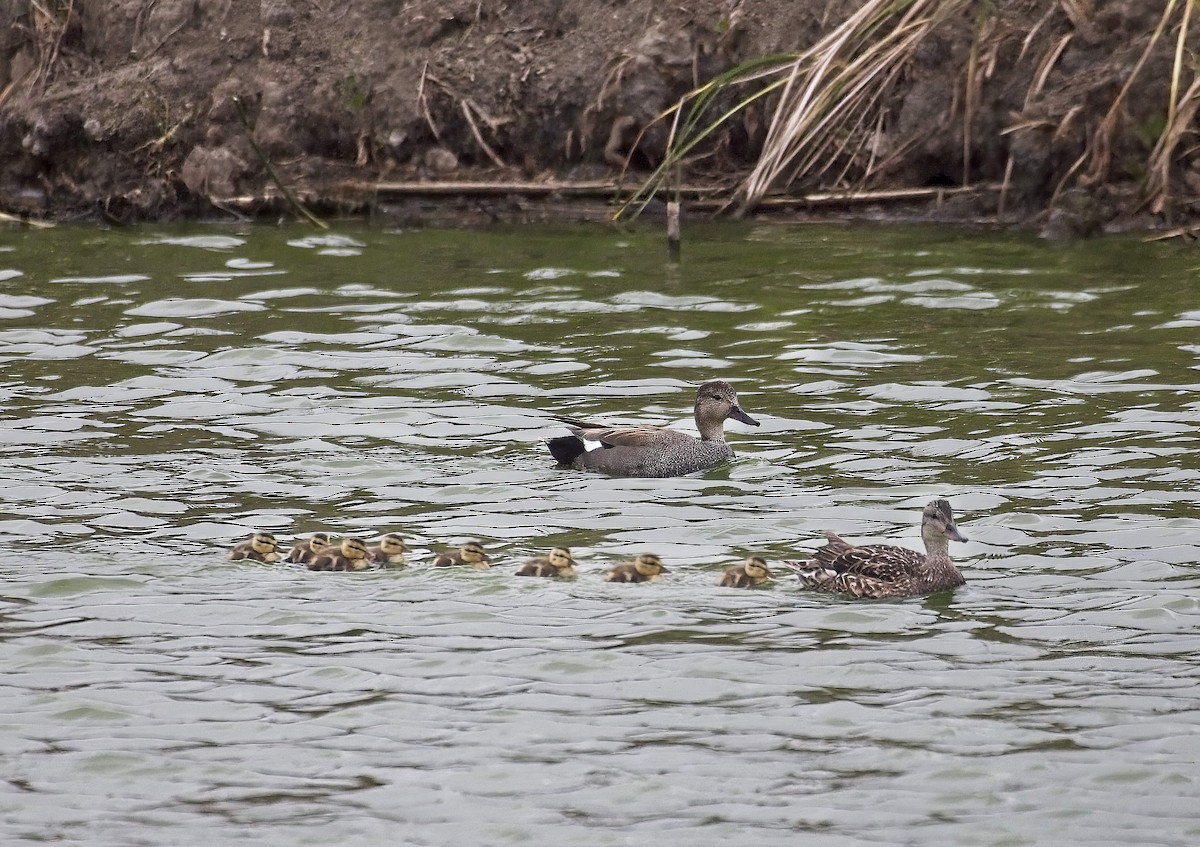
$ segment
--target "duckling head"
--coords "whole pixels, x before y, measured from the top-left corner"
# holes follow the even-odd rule
[[[548,556],[548,560],[551,565],[557,569],[562,569],[570,567],[574,565],[574,561],[571,556],[569,549],[564,547],[554,547],[550,552]]]
[[[644,553],[637,556],[633,562],[636,570],[642,575],[648,577],[652,577],[669,571],[663,564],[658,556],[653,554]]]
[[[342,540],[340,547],[341,555],[352,561],[356,561],[364,559],[368,557],[368,549],[366,544],[362,539],[354,537],[347,537]]]
[[[381,537],[379,545],[384,554],[390,556],[405,553],[408,549],[398,534],[390,533]]]
[[[273,534],[266,532],[256,532],[251,538],[250,545],[253,550],[263,556],[266,556],[276,552],[277,547],[277,543]]]
[[[774,578],[764,558],[753,556],[746,559],[743,564],[744,570],[747,576],[754,580],[764,580]]]
[[[489,560],[485,550],[482,545],[477,542],[470,542],[460,547],[460,556],[465,563],[473,565],[488,562]]]
[[[309,548],[313,553],[318,554],[325,552],[330,546],[329,536],[325,533],[319,532],[313,534],[309,540]]]

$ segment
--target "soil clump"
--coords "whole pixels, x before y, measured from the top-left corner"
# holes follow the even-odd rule
[[[471,220],[531,216],[553,204],[581,210],[590,203],[611,212],[612,183],[634,186],[662,161],[670,127],[657,117],[697,85],[752,58],[806,48],[860,7],[858,0],[702,0],[682,5],[643,0],[52,0],[18,2],[0,11],[0,209],[13,215],[55,219],[97,216],[116,221],[200,217],[283,208],[266,163],[307,203],[323,211],[378,212],[400,219],[424,219],[446,209]],[[923,189],[900,201],[783,203],[789,214],[841,212],[1035,223],[1051,235],[1085,235],[1112,228],[1186,224],[1195,217],[1200,170],[1191,129],[1156,182],[1146,165],[1166,129],[1177,24],[1156,41],[1150,37],[1165,9],[1144,0],[1055,3],[997,0],[985,16],[970,3],[922,42],[898,76],[868,145],[871,167],[852,160],[822,184],[807,184],[802,173],[789,193]],[[727,189],[761,152],[769,109],[751,109],[714,135],[688,164],[684,181]],[[412,192],[402,187],[446,182],[493,186],[486,191]],[[595,186],[596,201],[575,200],[557,186]]]

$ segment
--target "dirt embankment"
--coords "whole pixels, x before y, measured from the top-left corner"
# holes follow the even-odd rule
[[[0,10],[0,209],[14,214],[55,218],[100,215],[118,220],[211,215],[218,209],[249,208],[275,192],[263,157],[283,181],[320,206],[351,209],[386,196],[370,189],[374,184],[472,180],[536,183],[612,181],[628,156],[627,186],[661,162],[668,130],[654,118],[698,83],[753,57],[807,48],[863,5],[861,0],[706,0],[680,5],[643,0],[88,0],[17,0]],[[1200,158],[1192,159],[1194,106],[1185,98],[1170,106],[1176,21],[1151,40],[1167,0],[1000,0],[970,5],[938,26],[906,60],[864,142],[845,146],[842,162],[813,184],[802,175],[789,191],[979,187],[970,193],[945,192],[923,211],[944,218],[1034,220],[1058,233],[1083,234],[1114,223],[1186,223],[1195,213],[1189,199],[1200,194]],[[687,180],[726,183],[749,168],[763,145],[768,108],[756,108],[710,139],[687,166]],[[1153,171],[1153,152],[1173,116],[1179,135],[1168,164]]]

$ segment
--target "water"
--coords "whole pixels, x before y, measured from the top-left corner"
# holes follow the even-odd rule
[[[681,268],[667,267],[657,233],[585,229],[449,232],[194,227],[0,232],[0,657],[0,842],[106,845],[308,844],[835,845],[1193,844],[1200,835],[1198,667],[1200,322],[1192,251],[1122,239],[1062,247],[1019,236],[946,230],[749,227],[691,228]],[[788,579],[756,592],[716,588],[721,568],[746,555],[802,557],[824,530],[917,547],[920,506],[946,495],[971,542],[951,547],[969,582],[951,595],[871,604],[803,594]],[[541,440],[561,432],[548,413],[686,425],[695,382],[728,377],[761,429],[730,425],[737,462],[696,477],[614,481],[553,468]],[[280,534],[402,532],[416,561],[405,571],[327,574],[224,561],[224,551],[255,527]],[[583,568],[576,582],[514,579],[515,565],[555,543],[571,546]],[[434,550],[480,538],[498,562],[492,572],[434,572],[422,567]],[[661,585],[607,585],[603,568],[644,550],[662,555],[673,575]]]

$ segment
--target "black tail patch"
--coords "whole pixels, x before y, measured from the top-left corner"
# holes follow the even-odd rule
[[[549,438],[546,443],[552,455],[560,464],[570,466],[580,456],[585,452],[586,448],[582,439],[572,435]]]

